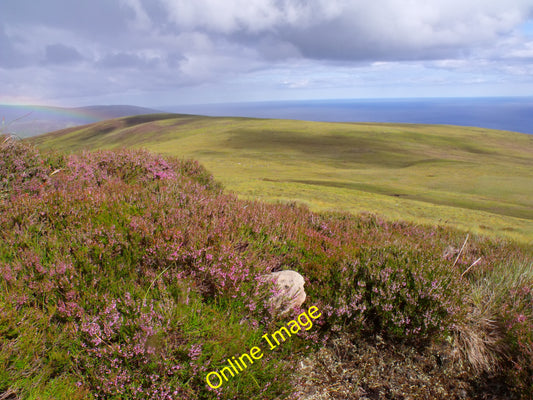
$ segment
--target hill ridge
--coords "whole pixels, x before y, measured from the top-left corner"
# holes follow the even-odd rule
[[[316,210],[338,209],[357,213],[365,211],[376,212],[394,220],[405,219],[416,222],[448,224],[459,228],[496,236],[500,235],[525,242],[533,242],[533,190],[529,184],[533,179],[533,135],[476,128],[434,125],[375,123],[329,123],[305,121],[224,117],[207,117],[184,114],[165,114],[109,120],[83,127],[51,133],[31,139],[42,148],[55,148],[70,151],[101,148],[141,147],[161,153],[200,160],[229,189],[244,197],[259,197],[272,200],[301,201]]]

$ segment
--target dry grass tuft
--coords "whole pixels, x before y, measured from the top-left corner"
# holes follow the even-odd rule
[[[508,350],[504,342],[504,334],[495,320],[484,314],[476,307],[470,312],[464,322],[456,325],[453,342],[456,349],[454,353],[467,362],[468,366],[477,374],[484,373],[493,374],[501,372],[502,366],[503,356]]]

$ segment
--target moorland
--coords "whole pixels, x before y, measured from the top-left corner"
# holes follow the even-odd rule
[[[372,212],[391,220],[449,226],[481,234],[506,237],[528,243],[533,242],[533,135],[456,126],[401,124],[331,123],[265,119],[214,117],[168,114],[158,114],[110,120],[82,127],[64,130],[34,138],[33,142],[40,147],[72,151],[128,147],[133,148],[141,147],[162,154],[198,160],[228,189],[243,197],[273,201],[295,201],[305,204],[315,211],[339,210],[353,213]]]
[[[337,124],[162,114],[117,119],[47,134],[25,142],[2,136],[0,148],[0,398],[9,399],[164,399],[394,399],[399,398],[442,399],[530,398],[533,393],[533,279],[531,170],[533,141],[528,135],[460,127],[380,124]],[[268,301],[272,288],[259,277],[282,268],[296,270],[306,278],[307,307],[314,305],[322,312],[310,331],[301,331],[216,389],[206,384],[206,374],[226,368],[231,358],[262,344],[264,333],[277,331],[303,311],[280,316]]]

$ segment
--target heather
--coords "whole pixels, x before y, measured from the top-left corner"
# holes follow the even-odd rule
[[[529,249],[508,242],[474,236],[464,245],[464,233],[438,227],[430,228],[402,222],[388,222],[374,215],[354,216],[342,213],[315,213],[295,204],[271,204],[242,200],[224,191],[198,162],[165,157],[140,150],[95,151],[75,154],[41,153],[24,142],[2,137],[0,165],[0,398],[230,399],[270,399],[300,396],[294,384],[301,362],[345,335],[358,340],[380,336],[386,343],[413,349],[440,346],[453,364],[457,374],[467,374],[473,398],[486,389],[485,384],[498,380],[510,395],[526,398],[532,393],[531,376],[533,365],[532,257]],[[228,358],[260,343],[261,335],[280,326],[294,316],[278,316],[267,301],[272,290],[260,276],[281,269],[295,269],[306,278],[307,305],[314,304],[324,313],[312,330],[272,352],[219,389],[208,388],[205,374],[222,366]]]
[[[274,202],[297,200],[315,211],[338,210],[358,214],[363,211],[375,213],[390,221],[402,221],[452,227],[468,232],[530,244],[533,240],[533,135],[457,126],[407,124],[349,123],[332,123],[271,119],[213,117],[172,114],[160,114],[116,119],[50,133],[30,139],[42,149],[56,149],[68,151],[142,147],[158,153],[197,160],[214,174],[216,180],[240,196]]]

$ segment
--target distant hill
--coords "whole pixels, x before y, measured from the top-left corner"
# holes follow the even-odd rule
[[[424,224],[449,226],[476,233],[513,239],[528,243],[533,241],[533,135],[458,126],[372,123],[332,123],[267,119],[212,117],[177,114],[153,114],[109,120],[78,128],[72,128],[32,138],[39,147],[70,151],[107,148],[142,147],[156,152],[199,160],[227,188],[243,197],[303,203],[315,210],[341,210],[353,213],[372,212],[393,220],[405,220]]]
[[[32,105],[0,105],[0,119],[1,123],[0,130],[4,133],[11,133],[23,138],[70,127],[83,125],[109,119],[135,115],[149,114],[159,112],[156,110],[135,106],[123,105],[99,105],[73,108],[55,107]]]

